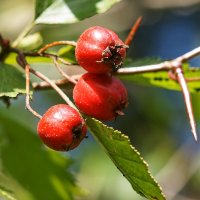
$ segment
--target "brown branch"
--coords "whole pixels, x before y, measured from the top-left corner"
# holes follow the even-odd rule
[[[74,104],[72,102],[62,90],[53,82],[47,77],[40,72],[35,70],[31,68],[30,67],[30,72],[37,76],[39,78],[43,80],[49,84],[63,99],[68,105],[72,107],[78,111],[78,110]]]
[[[74,41],[56,41],[51,43],[50,43],[46,45],[40,49],[39,49],[38,53],[42,53],[46,51],[48,49],[55,46],[62,45],[67,45],[76,46],[76,42]]]
[[[188,52],[181,56],[175,59],[176,60],[180,61],[178,62],[182,62],[182,63],[187,61],[199,55],[200,55],[200,47],[198,47],[194,49],[189,52]]]
[[[42,90],[53,88],[45,81],[41,81],[43,82],[33,82],[32,85],[35,90]],[[65,79],[51,80],[51,82],[52,82],[57,85],[57,86],[62,87],[70,83],[67,79],[63,78]],[[70,77],[77,81],[82,75],[83,74],[79,74],[77,75],[73,75]]]
[[[65,73],[62,69],[57,61],[57,58],[56,57],[52,57],[54,64],[58,70],[61,74],[63,76],[70,82],[74,84],[75,86],[77,82],[76,80],[75,80],[70,76]]]
[[[10,41],[6,39],[3,38],[1,34],[0,35],[0,44],[1,48],[0,55],[0,61],[4,61],[4,60],[7,56],[9,54],[10,48]]]
[[[197,140],[197,134],[195,121],[192,106],[191,99],[189,91],[187,84],[187,81],[192,81],[199,80],[199,78],[193,78],[189,79],[189,78],[186,79],[183,74],[182,67],[183,63],[188,61],[196,56],[200,55],[200,47],[198,47],[186,53],[181,56],[180,56],[175,59],[170,61],[166,61],[158,64],[145,66],[136,67],[124,68],[119,69],[116,73],[121,75],[126,74],[134,74],[151,72],[164,71],[168,71],[169,75],[170,78],[175,81],[178,81],[182,91],[185,103],[188,116],[193,136],[194,136],[196,142]]]
[[[45,81],[41,81],[43,82],[33,82],[32,85],[35,91],[36,90],[40,90],[53,88]],[[64,86],[70,82],[66,79],[59,79],[57,80],[51,80],[51,82],[54,82],[57,86],[61,87]]]
[[[43,117],[33,109],[30,104],[30,65],[28,64],[24,55],[23,52],[20,51],[15,49],[15,50],[18,54],[17,59],[18,64],[25,69],[26,79],[26,101],[25,99],[26,103],[26,109],[27,109],[34,115],[40,119]]]
[[[115,73],[118,74],[122,75],[125,74],[131,74],[146,73],[150,72],[165,71],[169,71],[173,69],[177,62],[182,64],[195,57],[196,56],[200,55],[200,47],[198,47],[186,53],[181,56],[178,57],[172,60],[159,63],[160,64],[147,65],[145,66],[129,67],[117,69],[119,70]]]
[[[153,72],[164,71],[168,71],[172,69],[172,67],[170,63],[168,62],[162,62],[162,63],[151,65],[142,66],[134,67],[121,68],[115,73],[118,74],[122,75],[131,74],[135,74],[144,73]]]
[[[33,109],[32,108],[30,105],[30,68],[29,64],[26,64],[25,68],[26,76],[26,107],[32,114],[41,119],[43,117],[39,114]]]
[[[191,78],[188,77],[184,79],[186,79],[186,82],[193,82],[200,81],[200,77],[189,77]]]

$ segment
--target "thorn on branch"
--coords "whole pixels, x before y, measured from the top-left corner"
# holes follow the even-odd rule
[[[197,134],[195,121],[192,106],[191,99],[189,91],[186,80],[183,73],[182,64],[179,60],[175,60],[171,62],[173,66],[173,68],[170,72],[169,70],[169,77],[178,82],[181,88],[183,94],[184,100],[186,107],[186,109],[190,124],[192,133],[194,137],[195,141],[197,141]]]
[[[192,107],[190,94],[188,89],[186,81],[182,72],[178,72],[178,70],[177,68],[176,75],[177,73],[177,78],[182,90],[183,94],[186,107],[187,113],[188,115],[191,128],[191,130],[193,134],[195,141],[197,141],[197,134],[195,121]]]
[[[129,46],[131,43],[135,35],[135,34],[137,31],[140,25],[142,20],[142,16],[140,16],[136,21],[128,35],[124,43],[125,43],[125,45]]]

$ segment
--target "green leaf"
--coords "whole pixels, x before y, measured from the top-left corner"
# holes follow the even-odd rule
[[[75,48],[72,46],[67,46],[60,48],[58,52],[58,56],[62,58],[71,63],[76,63],[75,52]]]
[[[147,73],[135,74],[119,75],[118,77],[121,79],[130,81],[139,84],[149,86],[153,86],[160,87],[171,90],[175,90],[180,91],[181,89],[179,84],[175,81],[169,78],[168,72],[164,71],[160,71],[162,72],[149,72]],[[196,67],[191,67],[188,63],[183,65],[184,73],[185,77],[188,78],[196,77],[200,78],[200,68]],[[161,62],[160,59],[144,58],[144,59],[133,62],[130,60],[128,60],[127,65],[132,67],[136,66],[149,65],[159,63]],[[200,81],[190,81],[192,82],[188,82],[188,87],[190,92],[193,93],[200,93]]]
[[[2,189],[0,185],[0,199],[7,200],[16,200],[16,198],[15,198],[10,194],[8,190],[6,190],[3,186]]]
[[[74,23],[99,13],[103,13],[116,3],[120,1],[121,0],[67,0],[36,0],[35,13],[35,23],[38,24],[63,24]]]
[[[46,0],[40,1],[42,0],[36,0],[35,3],[35,18],[38,18],[51,4],[56,0]]]
[[[39,57],[39,56],[37,57],[33,56],[35,57],[27,56],[26,58],[28,63],[30,64],[43,63],[52,63],[52,59],[45,57]],[[5,63],[9,65],[17,65],[16,59],[17,55],[16,53],[10,53],[5,60]]]
[[[37,135],[17,122],[6,117],[0,112],[0,188],[6,188],[7,192],[18,200],[37,200],[41,199],[56,200],[72,200],[79,190],[71,173],[67,171],[72,162],[65,156],[57,152],[44,148],[44,146]],[[10,198],[6,198],[9,200],[14,200]]]
[[[34,50],[42,45],[43,41],[41,34],[38,32],[37,31],[36,33],[29,35],[21,40],[17,47],[21,50],[25,51],[29,51]]]
[[[160,187],[150,174],[148,167],[146,163],[140,155],[138,151],[131,145],[129,140],[127,136],[116,130],[103,124],[97,120],[89,118],[86,121],[86,122],[91,132],[95,137],[99,143],[103,146],[106,152],[113,162],[131,184],[134,190],[142,196],[146,197],[147,199],[156,200],[164,200],[165,198],[161,191]]]
[[[0,97],[6,96],[7,97],[15,97],[19,94],[24,94],[26,93],[25,88],[25,79],[22,72],[15,67],[11,65],[0,62]]]

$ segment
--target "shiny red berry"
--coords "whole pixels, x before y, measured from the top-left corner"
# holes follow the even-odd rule
[[[111,120],[115,118],[119,115],[123,115],[122,109],[126,107],[128,103],[128,97],[126,88],[120,80],[108,74],[103,74],[85,73],[78,81],[78,82],[74,88],[73,93],[73,98],[75,103],[80,110],[81,111],[89,116],[96,118],[100,120]]]
[[[76,58],[79,65],[89,72],[94,73],[106,73],[115,71],[122,66],[126,55],[126,50],[127,46],[120,40],[117,34],[110,30],[99,26],[94,26],[84,31],[77,42],[77,45],[75,51]]]
[[[37,130],[40,137],[45,144],[52,149],[59,151],[66,151],[71,150],[78,146],[82,140],[86,135],[86,128],[85,123],[83,119],[78,112],[73,108],[65,104],[60,104],[53,106],[47,110],[47,111],[40,120],[38,124]]]

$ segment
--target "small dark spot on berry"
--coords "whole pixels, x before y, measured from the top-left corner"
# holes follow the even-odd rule
[[[62,149],[63,151],[67,150],[68,152],[68,149],[66,145],[62,145]]]
[[[78,124],[80,125],[75,126],[72,131],[73,135],[73,137],[77,139],[80,138],[82,132],[82,128],[83,128],[82,124]]]

